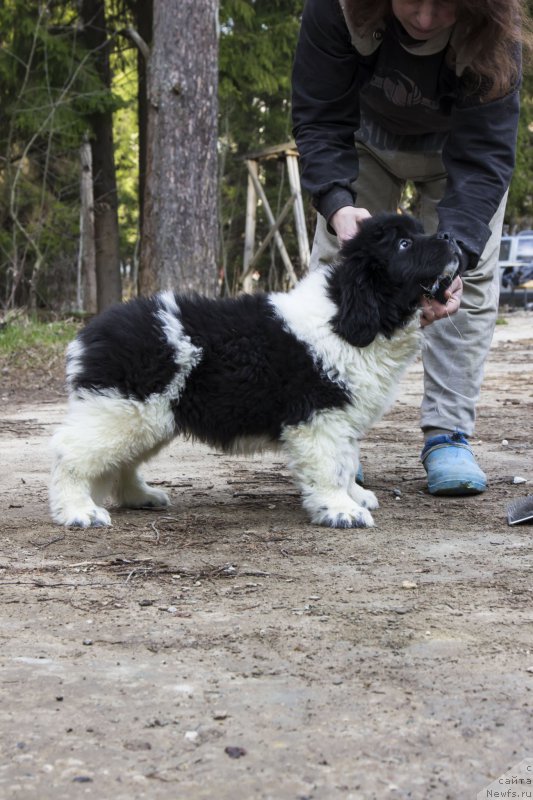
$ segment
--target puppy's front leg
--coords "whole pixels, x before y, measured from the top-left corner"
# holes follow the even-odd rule
[[[316,415],[311,421],[283,430],[282,440],[289,459],[289,467],[302,492],[303,504],[315,524],[338,528],[370,527],[375,524],[368,508],[377,508],[377,500],[373,494],[355,485],[355,473],[358,461],[357,451],[354,452],[353,433],[339,412],[327,411]]]

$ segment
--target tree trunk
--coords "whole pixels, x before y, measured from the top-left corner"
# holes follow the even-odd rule
[[[94,205],[92,167],[92,151],[87,138],[80,149],[81,173],[80,243],[80,265],[78,281],[78,308],[92,315],[97,312],[97,290],[94,227]]]
[[[143,294],[170,287],[179,291],[195,290],[212,296],[216,291],[218,248],[217,201],[217,91],[218,65],[217,0],[154,0],[153,40],[148,69],[148,92],[149,100],[147,164],[140,271],[140,287]]]
[[[147,62],[144,54],[137,48],[138,86],[138,120],[139,142],[139,184],[138,188],[139,206],[139,230],[141,238],[143,231],[143,214],[145,193],[146,171],[147,143],[148,111],[147,68]],[[150,46],[152,41],[153,19],[153,0],[138,0],[136,7],[136,19],[137,31],[145,43]]]
[[[115,170],[112,111],[104,111],[91,116],[90,121],[92,132],[91,142],[94,190],[94,219],[97,286],[97,302],[99,311],[122,299],[120,265],[117,187]],[[82,0],[81,13],[84,26],[84,36],[87,47],[93,52],[95,65],[103,84],[110,89],[111,80],[104,0]]]

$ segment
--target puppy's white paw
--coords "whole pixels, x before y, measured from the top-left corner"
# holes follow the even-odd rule
[[[347,528],[358,528],[373,527],[375,523],[369,511],[361,506],[354,504],[348,508],[328,508],[320,509],[313,517],[312,521],[316,524],[329,527],[346,529]]]
[[[152,509],[165,508],[170,505],[170,501],[166,492],[150,486],[146,485],[135,489],[135,491],[130,490],[123,494],[119,499],[120,506],[137,509]]]
[[[57,520],[67,527],[85,528],[94,527],[107,527],[111,526],[111,518],[106,509],[95,505],[85,510],[78,510],[65,513],[61,515],[63,519]]]
[[[379,503],[375,494],[371,491],[363,488],[354,482],[349,489],[349,494],[353,501],[354,501],[359,505],[370,510],[374,510],[379,507]]]
[[[358,496],[357,499],[358,504],[369,510],[374,510],[378,508],[379,504],[378,500],[376,496],[373,491],[362,489],[363,494],[364,492],[364,497]]]

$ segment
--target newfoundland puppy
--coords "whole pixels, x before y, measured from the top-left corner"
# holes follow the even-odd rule
[[[224,299],[185,296],[166,291],[110,308],[89,322],[67,349],[68,416],[53,437],[54,462],[50,490],[51,515],[57,523],[85,528],[111,525],[110,515],[101,504],[111,496],[119,506],[131,508],[163,508],[170,502],[165,492],[146,484],[137,469],[180,433],[231,453],[249,453],[266,448],[282,448],[312,523],[339,528],[372,527],[371,509],[379,507],[375,495],[356,484],[360,440],[387,409],[403,372],[419,350],[419,307],[421,295],[435,293],[440,280],[455,275],[459,266],[458,247],[446,234],[424,235],[421,225],[407,215],[381,214],[364,221],[359,235],[344,245],[337,263],[310,273],[289,293],[257,294]]]

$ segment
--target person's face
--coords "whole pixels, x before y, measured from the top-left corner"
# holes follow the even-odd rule
[[[399,21],[409,35],[415,39],[424,40],[437,35],[454,24],[456,20],[457,0],[391,0],[393,14]]]

